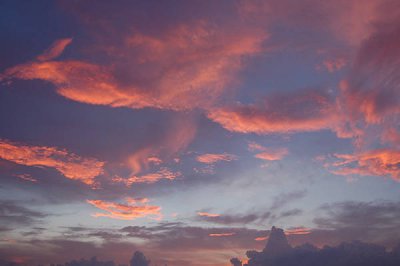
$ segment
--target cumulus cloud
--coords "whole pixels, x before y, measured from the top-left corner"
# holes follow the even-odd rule
[[[80,181],[89,185],[94,185],[95,181],[94,182],[95,177],[103,173],[104,162],[98,160],[94,158],[88,158],[79,156],[64,149],[60,149],[55,147],[39,146],[33,146],[16,143],[6,140],[0,140],[0,158],[6,160],[19,164],[29,166],[54,168],[67,178]]]
[[[96,217],[107,217],[115,219],[126,220],[131,220],[144,217],[149,217],[157,219],[161,219],[161,207],[152,205],[148,205],[148,199],[146,198],[137,199],[131,198],[126,198],[126,204],[111,202],[100,200],[87,200],[88,203],[106,212],[107,213],[95,213],[91,216]]]
[[[355,241],[346,243],[342,243],[334,247],[326,246],[320,249],[309,244],[306,244],[294,247],[290,246],[282,229],[273,227],[270,233],[267,244],[263,251],[259,252],[252,250],[247,251],[248,262],[242,266],[249,266],[264,265],[268,266],[283,265],[333,265],[337,266],[348,265],[394,265],[400,262],[400,255],[396,249],[392,252],[387,252],[383,246],[373,244],[369,244]],[[234,266],[243,264],[237,259],[231,259],[231,262]]]

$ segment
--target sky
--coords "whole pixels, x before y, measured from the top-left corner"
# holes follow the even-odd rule
[[[140,250],[157,265],[227,266],[231,257],[245,258],[245,250],[262,250],[272,225],[283,227],[291,245],[309,242],[318,247],[356,240],[392,247],[400,240],[400,4],[397,0],[344,0],[330,1],[304,0],[134,1],[4,1],[0,2],[0,172],[0,259],[29,265],[55,263],[95,256],[101,259],[127,264],[134,251]]]

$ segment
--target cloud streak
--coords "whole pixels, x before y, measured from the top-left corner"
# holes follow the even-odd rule
[[[147,217],[151,217],[157,219],[162,219],[161,211],[161,207],[152,205],[148,205],[148,198],[137,199],[131,198],[126,198],[126,204],[111,202],[100,200],[87,200],[88,203],[106,212],[107,213],[96,213],[91,216],[96,217],[106,217],[115,219],[126,220],[133,220],[139,218]]]
[[[80,181],[88,185],[94,185],[95,181],[94,182],[95,177],[103,173],[104,162],[98,160],[93,158],[85,158],[70,152],[64,149],[59,149],[55,147],[39,146],[32,146],[16,143],[6,140],[0,140],[0,158],[6,160],[22,165],[38,167],[47,167],[56,169],[67,178]]]

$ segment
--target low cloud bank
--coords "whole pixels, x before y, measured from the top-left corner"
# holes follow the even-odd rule
[[[337,266],[391,266],[400,265],[400,244],[392,250],[388,251],[382,246],[374,244],[363,243],[358,241],[350,242],[344,242],[339,245],[334,247],[326,246],[320,249],[310,244],[306,244],[296,247],[292,247],[288,242],[283,230],[275,227],[272,227],[266,246],[262,252],[251,250],[246,252],[248,259],[247,264],[236,258],[230,259],[232,266],[316,266],[320,265]]]

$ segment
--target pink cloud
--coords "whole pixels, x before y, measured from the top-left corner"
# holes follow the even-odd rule
[[[226,237],[235,235],[237,233],[232,232],[230,233],[213,233],[209,234],[209,236],[214,237]]]
[[[37,60],[42,61],[46,61],[54,59],[61,55],[66,47],[72,42],[72,38],[66,38],[64,39],[60,39],[54,42],[48,50],[47,50],[42,54],[37,57]]]
[[[207,108],[216,102],[228,86],[233,84],[236,80],[236,74],[243,66],[243,56],[250,56],[260,52],[262,43],[267,37],[263,32],[246,28],[234,28],[212,25],[204,21],[199,21],[191,23],[177,25],[164,33],[157,36],[149,35],[139,32],[129,32],[120,37],[125,41],[119,43],[118,47],[107,47],[110,62],[104,65],[100,65],[84,61],[69,60],[61,61],[50,61],[61,54],[64,48],[70,43],[71,39],[57,40],[52,47],[34,61],[19,65],[8,69],[0,76],[0,80],[16,78],[28,80],[39,79],[52,83],[60,95],[77,102],[114,107],[124,107],[136,109],[148,107],[164,109],[183,110],[198,108]]]
[[[331,164],[328,164],[329,167],[334,167],[332,173],[340,175],[345,175],[380,176],[384,176],[391,177],[393,180],[400,181],[400,151],[388,149],[377,149],[355,154],[335,154],[335,157],[339,160]]]
[[[230,161],[237,160],[237,157],[234,155],[226,153],[218,154],[214,154],[208,153],[210,154],[203,154],[196,157],[196,160],[199,162],[206,164],[213,164],[222,161]]]
[[[270,134],[273,133],[285,133],[302,132],[317,131],[334,127],[338,119],[334,111],[336,106],[329,97],[320,92],[304,92],[291,95],[278,95],[268,98],[262,103],[250,105],[241,105],[223,108],[216,108],[208,113],[208,117],[212,120],[222,125],[225,129],[236,132],[245,133]]]
[[[169,180],[173,180],[182,175],[181,174],[180,172],[173,172],[167,168],[163,167],[165,168],[162,168],[158,171],[157,172],[144,175],[140,176],[133,176],[128,178],[116,177],[115,177],[111,180],[114,182],[124,183],[126,186],[130,187],[132,184],[137,183],[145,183],[150,184],[155,183],[163,179]]]
[[[115,219],[126,220],[133,220],[138,218],[149,217],[160,219],[162,216],[160,212],[161,208],[158,206],[148,205],[148,198],[137,199],[131,198],[126,198],[126,204],[117,203],[104,201],[100,200],[87,200],[88,203],[106,212],[107,213],[96,213],[92,215],[95,217],[106,217]]]
[[[285,230],[285,234],[288,235],[306,235],[311,233],[313,231],[309,228],[301,227],[293,227],[295,228],[290,228]]]
[[[206,212],[200,212],[196,213],[200,216],[205,217],[220,217],[220,216],[219,214],[215,214]]]
[[[80,181],[89,185],[94,185],[94,178],[103,173],[104,162],[98,160],[93,158],[87,158],[71,153],[64,149],[59,149],[55,147],[39,146],[32,146],[10,142],[5,140],[0,140],[0,158],[6,160],[19,164],[29,166],[54,168],[67,178]]]
[[[251,151],[262,151],[254,156],[255,157],[259,159],[270,161],[280,160],[284,158],[289,152],[287,148],[268,148],[258,144],[254,142],[250,142],[248,145],[248,149]]]

